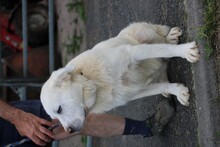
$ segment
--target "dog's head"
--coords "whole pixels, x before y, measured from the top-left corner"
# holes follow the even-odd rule
[[[53,72],[51,76],[48,80],[43,86],[41,90],[41,96],[40,96],[42,104],[47,113],[53,118],[57,118],[61,123],[65,130],[66,131],[71,133],[72,132],[78,131],[82,128],[85,118],[86,113],[85,110],[90,108],[95,102],[96,94],[96,89],[93,83],[86,78],[82,73],[75,72],[73,66],[68,66]]]

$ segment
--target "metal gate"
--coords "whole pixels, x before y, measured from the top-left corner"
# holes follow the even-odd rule
[[[22,0],[22,29],[23,49],[23,78],[9,79],[2,78],[2,74],[3,70],[2,65],[2,52],[3,48],[2,47],[2,43],[0,42],[0,68],[0,86],[3,87],[11,87],[11,88],[15,87],[19,88],[21,93],[20,98],[21,102],[22,101],[27,99],[27,87],[41,87],[45,81],[41,80],[43,79],[32,78],[28,78],[28,35],[27,16],[27,0]],[[54,69],[55,65],[54,58],[55,54],[54,49],[54,0],[48,0],[48,5],[49,25],[49,71],[51,74]],[[57,142],[53,142],[53,147],[54,147],[58,146]]]

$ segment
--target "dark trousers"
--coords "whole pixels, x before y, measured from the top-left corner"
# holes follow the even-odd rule
[[[23,137],[19,134],[14,125],[7,121],[1,118],[0,119],[0,147],[1,147],[5,145],[19,141],[25,138],[27,137]],[[33,114],[41,118],[49,120],[50,119],[49,117],[43,108],[43,107],[40,101],[38,100],[29,100],[27,101],[20,101],[9,103],[13,106],[16,107],[25,111]],[[20,147],[34,147],[38,146],[36,145],[31,141],[28,142],[21,145],[18,146]],[[17,117],[19,117],[18,115]]]

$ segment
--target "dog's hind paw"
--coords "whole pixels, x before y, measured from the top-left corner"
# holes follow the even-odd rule
[[[175,88],[176,92],[176,95],[178,100],[182,105],[189,106],[189,95],[190,97],[188,88],[181,84],[176,84],[176,90]]]
[[[185,57],[188,61],[193,63],[199,61],[200,56],[198,46],[195,41],[193,42],[187,44],[187,45]]]
[[[178,44],[179,42],[179,38],[182,34],[182,30],[178,27],[174,27],[173,29],[172,27],[170,31],[166,37],[166,43],[174,44]]]

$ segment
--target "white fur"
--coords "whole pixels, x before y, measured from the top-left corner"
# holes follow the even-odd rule
[[[90,50],[86,51],[70,61],[65,67],[54,72],[42,88],[41,97],[42,102],[45,109],[51,117],[55,117],[59,119],[66,130],[71,127],[77,130],[82,127],[85,116],[84,109],[89,110],[90,113],[102,113],[118,106],[123,105],[129,101],[140,98],[152,95],[162,94],[166,95],[171,94],[176,95],[181,104],[188,106],[189,92],[187,88],[181,84],[173,83],[168,83],[166,72],[166,62],[163,58],[178,57],[186,58],[189,62],[195,62],[199,60],[199,53],[198,48],[195,42],[177,45],[179,37],[182,33],[178,27],[172,28],[166,26],[149,24],[147,23],[134,23],[121,31],[118,36],[102,42],[98,44]],[[58,115],[57,110],[60,105],[62,108],[62,112]]]

